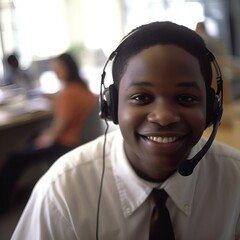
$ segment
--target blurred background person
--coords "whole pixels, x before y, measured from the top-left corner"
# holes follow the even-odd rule
[[[223,83],[224,99],[224,106],[225,114],[223,115],[222,122],[224,124],[230,125],[232,120],[228,117],[230,113],[231,109],[230,105],[232,102],[233,98],[232,93],[232,89],[231,84],[235,79],[239,79],[240,73],[240,68],[238,64],[236,62],[233,57],[228,50],[227,46],[223,40],[219,38],[213,36],[209,34],[207,29],[206,22],[202,21],[197,23],[196,26],[195,30],[204,40],[208,49],[212,52],[218,61],[218,63],[222,71],[223,79],[224,79]],[[213,86],[216,90],[216,81],[213,81]],[[215,72],[212,78],[216,78]]]
[[[5,64],[6,68],[5,79],[5,84],[7,85],[11,85],[13,84],[17,86],[15,87],[19,87],[22,88],[27,91],[31,89],[33,84],[33,80],[30,75],[27,71],[22,69],[19,62],[18,55],[15,53],[13,53],[5,57]]]
[[[53,60],[52,65],[53,69],[62,85],[61,90],[53,97],[53,105],[54,113],[52,123],[49,127],[32,140],[22,151],[12,154],[7,160],[0,173],[0,191],[1,189],[0,208],[1,212],[5,211],[11,204],[12,198],[16,184],[23,172],[29,165],[33,165],[37,162],[45,161],[48,162],[49,166],[59,157],[70,150],[81,144],[81,132],[86,120],[98,103],[98,97],[91,92],[83,79],[79,74],[79,69],[75,61],[71,55],[67,53],[64,53]]]
[[[57,141],[61,145],[65,146],[69,146],[70,148],[78,146],[81,142],[81,131],[86,119],[93,109],[98,103],[98,96],[94,95],[88,88],[87,84],[82,77],[80,77],[78,68],[76,63],[72,56],[68,53],[64,53],[56,58],[53,62],[52,67],[57,76],[61,83],[62,89],[58,93],[54,94],[54,97],[52,98],[55,111],[54,112],[54,117],[52,126],[37,138],[35,140],[35,145],[39,148],[47,146]]]
[[[195,31],[203,38],[207,46],[211,52],[215,55],[218,60],[219,61],[224,62],[224,60],[229,54],[225,42],[220,39],[213,36],[209,34],[206,27],[205,22],[198,22],[196,25]]]
[[[214,55],[218,60],[218,62],[226,79],[231,80],[230,78],[239,78],[240,74],[240,71],[239,62],[236,62],[236,58],[232,55],[228,49],[227,44],[221,39],[211,35],[208,32],[207,27],[205,22],[198,22],[196,25],[195,31],[203,38],[205,42],[207,47]]]

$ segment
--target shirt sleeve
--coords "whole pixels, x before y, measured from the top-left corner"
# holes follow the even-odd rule
[[[61,210],[61,204],[53,201],[49,199],[48,195],[43,193],[39,187],[37,184],[28,202],[12,236],[11,240],[33,240],[60,239],[76,239],[76,237],[70,223],[66,217],[59,211],[59,207]]]

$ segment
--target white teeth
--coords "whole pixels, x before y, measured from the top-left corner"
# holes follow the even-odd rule
[[[176,141],[177,139],[177,137],[165,137],[151,136],[146,137],[150,140],[160,143],[171,143]]]

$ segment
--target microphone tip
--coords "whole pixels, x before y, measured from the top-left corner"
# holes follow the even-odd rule
[[[194,169],[192,165],[192,162],[190,160],[186,160],[181,163],[180,164],[178,168],[178,172],[183,176],[188,176],[192,174],[193,173],[193,169]]]

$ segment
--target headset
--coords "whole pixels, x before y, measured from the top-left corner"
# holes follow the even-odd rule
[[[216,90],[211,87],[206,87],[207,104],[206,119],[206,123],[205,128],[206,128],[212,125],[213,127],[211,134],[209,138],[203,147],[193,158],[184,160],[178,167],[178,172],[183,176],[188,176],[192,174],[195,167],[207,152],[211,146],[214,140],[217,133],[218,128],[220,124],[223,111],[223,83],[221,71],[216,59],[212,52],[206,48],[206,55],[209,62],[214,68],[216,73],[216,84],[217,82]],[[106,121],[111,121],[115,124],[118,124],[118,91],[114,84],[110,84],[107,88],[105,85],[106,69],[110,61],[112,61],[117,55],[122,44],[131,36],[141,29],[139,28],[134,30],[124,37],[123,39],[114,51],[110,55],[107,60],[103,68],[101,76],[100,93],[100,117]],[[101,178],[100,191],[100,195],[101,193],[102,183],[103,179],[104,171]],[[98,208],[100,204],[100,196],[99,199]],[[106,142],[106,137],[107,129],[105,135],[105,140]],[[105,162],[105,157],[103,153],[103,158]],[[103,146],[105,147],[105,141]],[[108,123],[107,128],[108,130]],[[98,239],[98,237],[95,238]]]
[[[216,135],[218,128],[220,124],[223,111],[223,83],[221,71],[213,53],[206,48],[206,55],[208,60],[209,58],[209,63],[212,64],[216,72],[216,79],[217,85],[216,90],[211,87],[207,87],[207,103],[206,124],[206,128],[213,125],[213,129],[211,134],[207,142],[199,153],[195,155],[192,159],[183,161],[179,166],[178,170],[181,175],[186,176],[190,175],[197,164],[203,157],[210,147]],[[106,69],[109,62],[113,60],[116,56],[121,45],[131,36],[138,30],[135,30],[128,35],[122,40],[118,46],[110,55],[105,64],[101,75],[100,96],[100,117],[104,119],[109,121],[113,121],[114,124],[118,124],[118,92],[114,84],[109,85],[109,87],[106,87],[104,82],[106,74]]]

